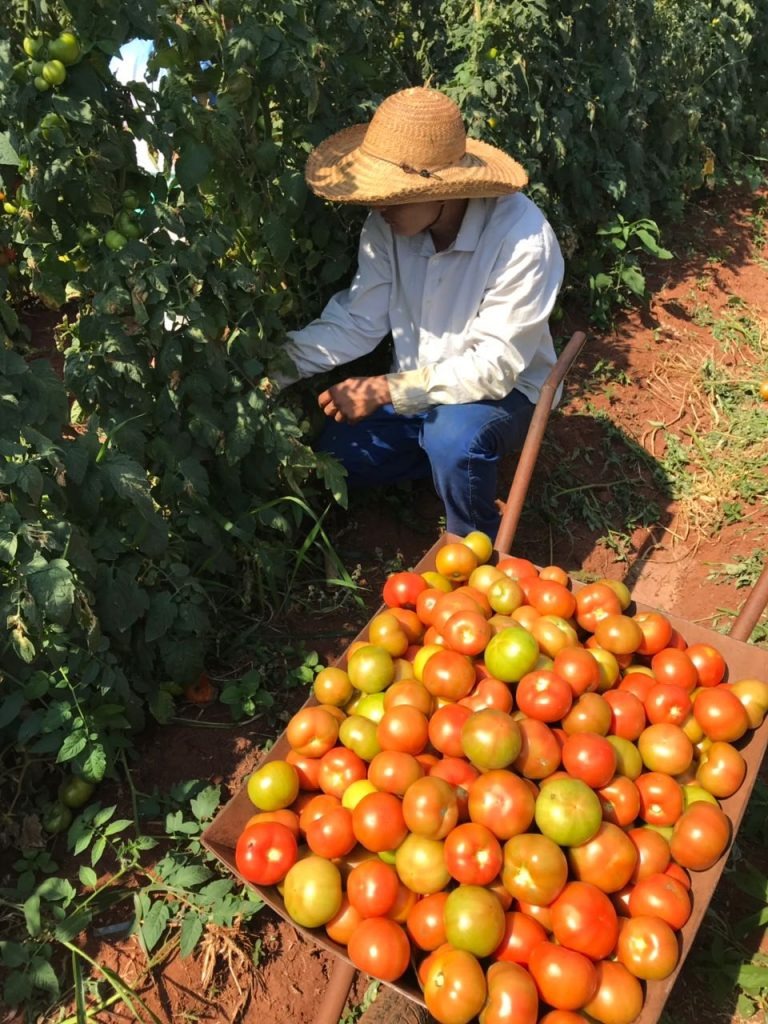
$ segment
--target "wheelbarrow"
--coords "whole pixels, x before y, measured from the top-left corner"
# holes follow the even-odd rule
[[[583,345],[586,336],[578,331],[568,342],[544,385],[517,465],[496,538],[494,560],[510,551],[557,390]],[[672,625],[689,643],[709,643],[717,646],[726,660],[730,679],[754,677],[768,679],[768,652],[745,643],[768,601],[768,566],[740,611],[727,637],[664,611]],[[674,973],[663,981],[647,981],[644,1006],[634,1024],[656,1024],[692,944],[725,865],[728,851],[709,870],[692,873],[693,913],[680,933],[681,955]],[[343,947],[330,940],[323,930],[307,930],[294,924],[298,931],[334,957],[333,969],[313,1024],[338,1024],[357,972]],[[236,876],[235,846],[242,829],[254,811],[244,786],[221,810],[202,835],[202,844]],[[741,751],[747,763],[747,775],[737,793],[720,803],[733,824],[731,845],[736,835],[748,803],[768,742],[768,716]],[[375,1015],[380,1024],[401,1024],[426,1018],[422,993],[412,971],[388,987],[388,1013]],[[434,570],[437,551],[445,544],[461,538],[444,533],[413,569],[419,573]],[[275,888],[251,886],[272,909],[289,921],[282,898]],[[284,758],[290,747],[283,733],[261,762]],[[647,605],[635,603],[634,611],[654,610]],[[346,663],[345,653],[335,663],[343,668]],[[367,636],[367,624],[356,639]],[[306,705],[317,703],[312,696]]]

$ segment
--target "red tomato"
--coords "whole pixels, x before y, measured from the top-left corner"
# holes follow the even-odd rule
[[[408,830],[404,820],[401,802],[394,794],[384,792],[370,793],[357,803],[352,812],[352,825],[355,837],[366,849],[377,853],[396,849],[406,837]]]
[[[444,908],[448,893],[443,890],[420,898],[408,915],[406,923],[407,930],[414,944],[420,949],[428,951],[434,951],[445,942]]]
[[[576,592],[576,619],[580,627],[590,633],[594,633],[598,623],[609,615],[620,615],[622,610],[618,596],[612,588],[603,583],[592,583],[585,586]]]
[[[400,883],[395,868],[377,858],[369,858],[352,868],[346,880],[346,891],[349,902],[359,913],[362,917],[382,917],[388,915],[395,903]]]
[[[301,806],[299,813],[299,829],[304,836],[311,822],[321,817],[325,814],[341,806],[341,802],[339,798],[330,794],[320,794],[310,797],[306,794],[309,798],[306,803]]]
[[[413,572],[398,572],[389,576],[384,585],[382,595],[385,604],[390,607],[406,607],[415,608],[418,596],[429,587],[421,575]]]
[[[665,826],[674,825],[682,813],[683,807],[683,799],[682,788],[678,782],[670,776],[660,772],[646,772],[634,780],[640,795],[640,818],[649,824]]]
[[[598,983],[596,993],[584,1008],[589,1017],[603,1024],[631,1024],[639,1014],[642,1008],[644,999],[643,989],[639,981],[623,964],[606,960],[596,964]]]
[[[692,706],[689,691],[674,683],[655,683],[649,690],[644,703],[645,710],[649,723],[653,724],[662,723],[669,723],[679,725],[684,722],[691,711]]]
[[[430,657],[423,669],[422,682],[433,696],[451,701],[457,701],[466,696],[472,691],[475,681],[475,668],[469,657],[452,650],[443,650]]]
[[[697,694],[693,706],[693,716],[710,740],[732,742],[741,738],[749,728],[749,718],[745,707],[734,693],[724,686],[706,688]]]
[[[669,843],[662,835],[651,829],[641,827],[628,830],[628,836],[636,847],[638,852],[638,859],[636,867],[631,877],[632,882],[636,882],[657,872],[662,872],[667,868],[671,857]]]
[[[604,821],[625,828],[631,825],[636,819],[639,813],[640,805],[640,798],[638,789],[634,782],[625,776],[618,775],[606,786],[599,788],[597,792],[601,802]]]
[[[487,997],[487,987],[485,973],[477,958],[468,952],[447,947],[444,951],[438,950],[431,954],[429,963],[423,973],[424,1000],[429,1013],[443,1024],[468,1024],[482,1009]]]
[[[564,619],[570,619],[576,610],[576,598],[563,584],[553,580],[545,580],[540,578],[532,581],[526,589],[528,603],[542,615],[555,615]]]
[[[392,607],[389,613],[397,619],[409,642],[409,646],[414,645],[419,646],[424,633],[424,625],[415,611],[409,608],[397,607]],[[408,657],[408,650],[405,657]]]
[[[469,707],[473,712],[489,708],[508,713],[512,711],[514,704],[514,699],[508,684],[489,676],[480,680],[469,695],[458,702]]]
[[[726,670],[726,664],[724,658],[716,648],[709,644],[703,643],[697,643],[689,646],[685,652],[693,663],[698,673],[698,685],[709,687],[718,685],[724,678]]]
[[[470,610],[459,610],[451,615],[442,628],[442,633],[449,649],[469,656],[479,655],[485,648],[493,633],[492,628],[487,619],[482,613]]]
[[[259,812],[251,816],[247,821],[246,826],[265,821],[271,821],[278,822],[288,827],[298,841],[300,835],[299,820],[297,812],[292,809],[280,809],[275,811],[271,811]]]
[[[617,947],[617,958],[635,977],[647,980],[659,980],[667,977],[675,970],[679,957],[678,942],[674,932],[667,923],[655,916],[639,916],[621,919]]]
[[[575,881],[567,884],[552,905],[552,920],[554,936],[561,945],[597,960],[608,956],[613,952],[618,936],[618,921],[616,911],[606,893],[589,883]]]
[[[426,776],[412,783],[405,792],[402,803],[402,814],[406,825],[410,832],[429,839],[443,839],[456,826],[458,819],[458,804],[454,787],[439,777]]]
[[[534,947],[531,952],[528,968],[536,984],[540,997],[543,1001],[556,1009],[567,1010],[575,1010],[585,1006],[593,997],[597,989],[598,979],[595,966],[587,957],[576,951],[548,942],[542,942]]]
[[[621,828],[605,820],[594,837],[581,845],[572,847],[566,852],[572,876],[580,881],[589,883],[606,893],[618,892],[628,884],[636,868],[639,857],[636,846]]]
[[[347,948],[350,960],[360,970],[374,977],[391,982],[397,980],[407,969],[410,963],[410,944],[406,933],[400,925],[387,918],[367,918],[361,922],[351,935]]]
[[[515,694],[518,706],[526,716],[547,723],[560,721],[570,710],[574,694],[568,682],[553,671],[542,669],[527,674],[518,682]]]
[[[551,669],[568,683],[574,695],[578,696],[588,691],[593,691],[598,688],[600,681],[600,672],[598,663],[591,653],[586,649],[581,647],[566,647],[556,653]]]
[[[445,838],[444,852],[445,862],[450,873],[459,883],[484,886],[490,884],[500,873],[503,862],[502,852],[500,843],[490,830],[483,825],[471,822],[456,826]]]
[[[610,614],[599,620],[595,626],[594,635],[595,641],[604,649],[616,655],[628,655],[636,652],[643,642],[644,635],[639,624],[631,617],[621,614]]]
[[[740,752],[730,744],[722,741],[714,741],[700,757],[695,780],[708,792],[721,799],[731,796],[741,786],[746,774],[746,763]]]
[[[537,1024],[539,1003],[537,988],[529,973],[522,967],[515,963],[497,962],[488,967],[487,976],[488,998],[478,1018],[479,1024]]]
[[[645,708],[643,702],[633,693],[626,690],[616,689],[605,692],[603,696],[611,709],[611,717],[609,729],[610,734],[632,741],[636,740],[647,724]]]
[[[519,581],[519,580],[538,577],[538,571],[532,562],[523,558],[512,556],[508,556],[501,559],[496,566],[498,570],[511,579]]]
[[[651,675],[634,671],[636,672],[628,672],[622,679],[618,687],[618,692],[628,692],[632,694],[644,704],[649,692],[655,684],[655,678]]]
[[[535,798],[527,783],[512,772],[502,769],[482,774],[470,784],[468,807],[470,819],[474,822],[484,825],[500,840],[506,840],[526,831],[534,819]]]
[[[665,616],[658,612],[649,611],[645,612],[639,612],[633,617],[643,633],[643,640],[637,649],[638,654],[649,656],[653,655],[670,645],[673,631],[671,624]]]
[[[325,926],[326,934],[334,941],[346,947],[352,934],[363,919],[362,915],[351,905],[347,897],[343,895],[341,906],[336,915],[330,919]]]
[[[416,612],[419,619],[426,626],[434,626],[434,615],[438,602],[445,592],[436,588],[428,587],[418,595],[416,606]]]
[[[344,856],[352,850],[358,841],[353,829],[352,812],[343,806],[334,809],[309,823],[306,832],[306,838],[307,844],[312,851],[319,856],[330,860]]]
[[[469,817],[468,803],[470,786],[480,773],[463,758],[455,757],[444,757],[429,768],[428,775],[443,779],[454,787],[459,811],[459,821],[467,821]]]
[[[657,873],[651,875],[634,885],[629,897],[628,907],[630,916],[653,916],[661,918],[676,931],[681,929],[690,916],[692,908],[691,901],[687,888],[680,882],[665,873]]]
[[[402,797],[409,786],[425,774],[424,768],[414,756],[405,752],[392,750],[378,752],[372,759],[368,768],[368,780],[380,791],[393,794]]]
[[[368,767],[367,763],[350,749],[342,746],[333,748],[321,757],[318,773],[319,786],[324,792],[341,798],[348,787],[354,782],[366,778]]]
[[[562,720],[562,726],[567,734],[580,733],[596,733],[604,737],[609,732],[612,715],[612,711],[604,696],[597,693],[587,692],[579,696],[568,713]]]
[[[502,877],[504,886],[511,895],[520,901],[547,906],[560,894],[566,884],[568,875],[568,865],[564,852],[554,841],[536,833],[524,833],[513,837],[503,846],[504,862]]]
[[[433,711],[434,703],[432,696],[418,679],[402,679],[391,684],[384,693],[383,703],[385,712],[400,706],[409,706],[417,709],[424,715],[429,717]]]
[[[666,648],[651,657],[651,667],[657,681],[675,684],[690,692],[696,687],[698,680],[698,673],[693,663],[686,652],[671,648]]]
[[[585,782],[592,788],[597,789],[608,784],[615,774],[617,763],[616,753],[610,742],[604,736],[587,732],[568,735],[562,749],[562,762],[565,769],[571,776]]]
[[[285,757],[286,762],[292,765],[296,770],[298,777],[300,789],[304,791],[317,791],[320,787],[319,777],[321,758],[309,757],[297,753],[293,750],[289,750]]]
[[[447,704],[436,709],[429,720],[428,727],[428,733],[429,741],[436,750],[448,757],[458,758],[463,756],[463,749],[461,739],[462,728],[473,712],[471,708],[462,704]]]
[[[547,940],[547,931],[538,921],[526,914],[519,911],[508,911],[505,915],[505,928],[503,937],[497,948],[492,955],[493,959],[527,965],[529,961],[532,949],[539,943]]]
[[[425,714],[417,708],[403,704],[386,711],[377,726],[376,737],[382,750],[392,750],[414,755],[421,753],[428,744],[428,720]]]
[[[513,763],[514,770],[526,779],[539,780],[547,778],[561,765],[561,745],[554,731],[543,722],[530,718],[518,721],[521,737],[521,745],[520,752]]]
[[[236,871],[247,881],[261,885],[273,885],[282,880],[296,861],[298,854],[298,848],[295,836],[287,826],[278,822],[261,821],[246,827],[238,839],[235,850]]]
[[[731,835],[731,824],[729,819],[719,807],[703,801],[696,801],[684,812],[676,823],[669,843],[671,855],[678,864],[685,868],[698,871],[705,870],[716,863],[728,847]]]

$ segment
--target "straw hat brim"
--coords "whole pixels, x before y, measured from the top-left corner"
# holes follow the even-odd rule
[[[513,193],[526,185],[528,178],[522,166],[504,152],[492,145],[467,137],[465,156],[460,163],[421,174],[421,168],[405,168],[366,153],[363,143],[368,125],[362,124],[343,129],[325,140],[313,150],[308,159],[305,174],[308,185],[316,194],[331,201],[363,204],[400,204],[450,198],[491,198]]]

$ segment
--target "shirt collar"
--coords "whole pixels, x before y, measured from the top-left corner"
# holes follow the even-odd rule
[[[476,250],[483,230],[486,224],[489,205],[495,200],[481,199],[470,199],[456,239],[448,251],[461,251],[472,252]],[[424,231],[420,236],[416,236],[412,241],[416,253],[423,257],[430,257],[435,255],[435,248],[430,231]]]

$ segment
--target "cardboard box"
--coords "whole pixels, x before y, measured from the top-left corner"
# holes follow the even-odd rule
[[[675,972],[667,979],[647,982],[645,1004],[636,1024],[655,1024],[680,972],[719,880],[728,857],[727,851],[711,869],[701,872],[691,872],[693,912],[680,934],[681,956]],[[748,678],[757,678],[768,682],[768,651],[749,645],[664,612],[673,625],[685,638],[688,643],[705,642],[715,645],[723,655],[728,665],[728,680],[733,681]],[[245,823],[255,810],[243,788],[221,810],[202,836],[203,844],[237,877],[234,854],[237,839]],[[768,744],[768,716],[759,729],[749,733],[738,745],[747,763],[746,778],[736,794],[719,803],[732,821],[734,837],[743,817]],[[293,925],[305,936],[327,951],[349,962],[345,948],[331,941],[323,929],[309,930]],[[412,971],[391,987],[423,1006],[422,993]],[[287,918],[284,904],[276,888],[251,886],[268,905],[280,915]],[[445,534],[425,555],[414,569],[419,572],[434,569],[436,552],[440,546],[455,538]],[[261,763],[283,758],[290,748],[283,733]],[[637,604],[630,611],[652,610],[649,605]],[[347,658],[343,655],[335,663],[343,667]],[[357,637],[364,638],[367,634],[367,624]],[[574,590],[578,590],[581,584],[575,583]],[[307,704],[317,703],[311,697]]]

